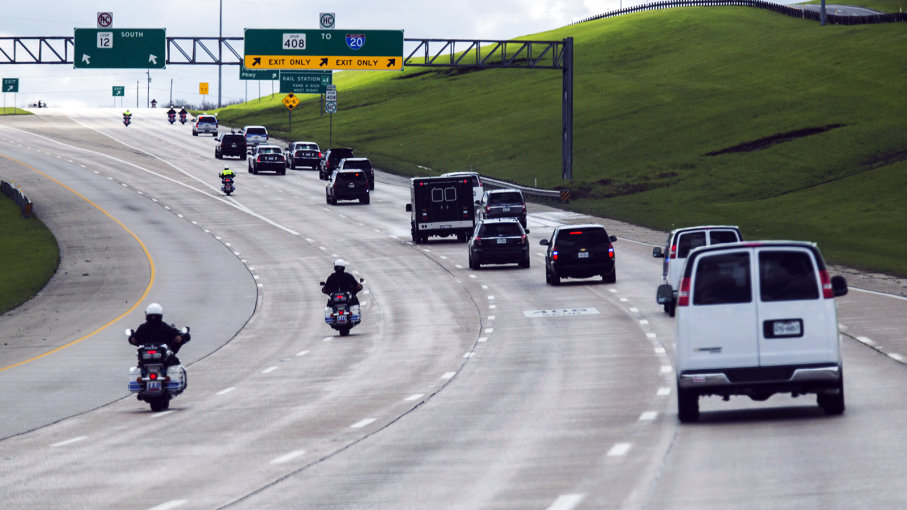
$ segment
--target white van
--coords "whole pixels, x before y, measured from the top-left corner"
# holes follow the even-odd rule
[[[844,398],[842,360],[834,297],[847,294],[847,283],[842,276],[830,277],[816,244],[796,241],[761,241],[717,245],[699,248],[690,252],[681,280],[677,303],[677,323],[675,353],[677,384],[678,416],[681,422],[697,421],[699,414],[698,397],[712,395],[728,398],[733,395],[746,395],[761,402],[776,393],[790,393],[794,396],[816,393],[818,403],[827,414],[844,413]],[[671,292],[660,288],[660,294]]]
[[[690,251],[698,247],[737,242],[743,240],[738,226],[717,225],[688,227],[672,230],[668,235],[665,248],[657,247],[653,249],[653,258],[664,258],[663,267],[663,281],[672,287],[674,299],[663,303],[659,301],[663,306],[666,313],[673,317],[675,313],[677,291],[686,259]]]

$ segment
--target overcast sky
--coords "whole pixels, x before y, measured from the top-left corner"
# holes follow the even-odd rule
[[[506,39],[554,29],[586,17],[616,9],[622,1],[624,6],[644,2],[628,0],[395,0],[334,0],[330,1],[278,0],[223,0],[223,36],[243,36],[243,28],[283,28],[318,29],[319,13],[335,12],[337,29],[402,29],[406,38]],[[114,28],[165,28],[168,37],[218,36],[219,0],[4,0],[0,9],[0,36],[72,36],[74,28],[97,28],[97,12],[112,12]],[[113,106],[112,85],[126,86],[124,106],[135,107],[137,88],[139,105],[146,105],[147,76],[144,70],[76,70],[70,65],[0,65],[0,78],[20,78],[19,95],[3,94],[7,106],[31,104],[40,99],[52,106]],[[165,103],[170,99],[171,78],[173,82],[173,98],[200,103],[199,82],[210,82],[210,91],[206,99],[210,104],[217,101],[217,66],[172,65],[165,70],[151,70],[151,97]],[[223,102],[245,99],[247,83],[249,100],[258,96],[259,82],[239,80],[237,66],[223,66]],[[261,82],[262,96],[271,93],[271,82]]]

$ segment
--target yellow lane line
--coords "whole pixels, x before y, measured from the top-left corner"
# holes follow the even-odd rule
[[[114,319],[88,334],[49,351],[31,358],[5,367],[0,368],[0,372],[32,362],[79,343],[99,333],[134,311],[147,297],[153,285],[156,272],[153,260],[147,248],[138,236],[112,215],[89,199],[58,180],[27,164],[4,154],[0,154],[4,158],[25,167],[57,184],[90,204],[119,225],[136,240],[145,254],[150,266],[150,277],[147,285],[141,297],[130,308]]]

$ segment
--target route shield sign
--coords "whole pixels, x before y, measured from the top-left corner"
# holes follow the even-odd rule
[[[76,28],[74,34],[74,43],[73,58],[74,68],[83,69],[115,69],[119,68],[142,69],[165,69],[166,53],[166,42],[165,29],[119,28],[94,29]]]
[[[125,95],[125,86],[112,86],[112,96],[116,97]]]
[[[247,69],[318,70],[399,70],[403,68],[403,30],[328,30],[294,29],[246,29],[244,33],[244,65]]]
[[[327,85],[331,84],[332,80],[332,73],[329,71],[280,71],[280,93],[308,94],[320,94],[325,92]]]
[[[19,88],[19,78],[2,78],[2,92],[7,93],[5,92],[17,93]]]

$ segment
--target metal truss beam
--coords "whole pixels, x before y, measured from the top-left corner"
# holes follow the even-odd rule
[[[405,43],[416,43],[416,47],[404,59],[404,66],[425,67],[485,68],[513,68],[564,69],[564,41],[478,40],[442,39],[405,39]]]

